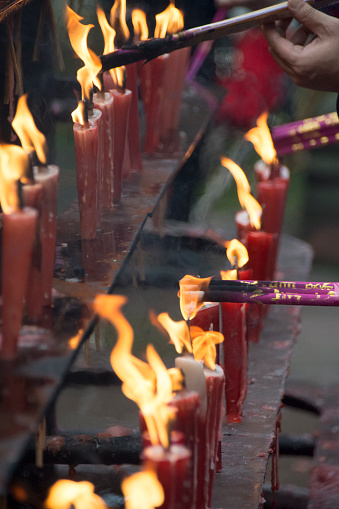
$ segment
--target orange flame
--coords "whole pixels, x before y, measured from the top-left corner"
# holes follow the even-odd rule
[[[86,108],[84,100],[80,100],[77,107],[71,114],[72,119],[74,123],[78,122],[79,123],[83,126],[85,126],[87,122],[86,117]]]
[[[174,0],[171,0],[167,8],[162,12],[155,16],[156,20],[156,27],[154,33],[154,38],[164,38],[168,34],[172,34],[177,32],[183,29],[184,25],[183,15],[181,11],[174,6]]]
[[[116,374],[123,382],[122,390],[127,397],[137,403],[143,414],[150,436],[151,441],[153,445],[160,443],[167,448],[169,443],[168,426],[174,415],[174,411],[166,405],[172,398],[173,391],[171,377],[161,359],[151,344],[147,346],[146,355],[148,364],[134,357],[131,352],[133,341],[133,330],[121,311],[121,307],[126,303],[127,299],[122,296],[100,295],[95,298],[94,309],[99,315],[109,320],[116,328],[118,335],[118,340],[111,354],[111,365]]]
[[[250,193],[251,189],[246,176],[242,169],[233,161],[226,157],[221,157],[221,164],[230,171],[234,178],[236,182],[239,202],[243,209],[247,210],[250,220],[251,225],[255,227],[258,231],[261,226],[261,217],[262,209],[260,205],[254,197]]]
[[[240,241],[236,239],[232,239],[231,241],[225,241],[225,247],[227,250],[227,258],[234,267],[236,264],[237,259],[237,264],[239,268],[243,267],[247,263],[249,259],[248,252],[246,248]]]
[[[214,331],[205,331],[199,327],[193,325],[190,329],[192,339],[194,360],[198,361],[202,360],[206,366],[215,371],[216,348],[215,345],[224,341],[224,336],[220,332]]]
[[[93,484],[87,481],[76,482],[69,480],[59,480],[50,488],[48,496],[45,502],[45,509],[68,509],[72,504],[77,509],[106,509],[106,506],[101,497],[94,493],[94,488]]]
[[[237,278],[237,270],[235,269],[231,269],[233,270],[222,271],[221,269],[220,274],[222,280],[236,280]]]
[[[27,93],[19,98],[16,113],[12,123],[12,125],[21,142],[23,149],[28,153],[35,150],[39,161],[43,164],[47,163],[46,155],[47,151],[47,145],[45,137],[37,128],[32,115],[27,105]]]
[[[71,44],[76,54],[85,64],[77,73],[77,78],[81,86],[82,92],[82,99],[85,99],[89,100],[91,91],[94,85],[101,90],[101,83],[97,76],[102,67],[100,58],[92,51],[87,47],[87,39],[89,32],[94,25],[84,25],[80,23],[83,18],[75,13],[70,7],[66,6],[67,10],[67,28]]]
[[[103,10],[97,5],[97,15],[100,27],[103,35],[104,41],[104,47],[103,54],[105,55],[115,50],[115,46],[114,43],[116,35],[116,31],[110,25]],[[124,78],[125,67],[123,65],[122,67],[111,69],[109,71],[112,77],[114,83],[122,87],[123,86]]]
[[[100,25],[104,40],[104,47],[103,54],[105,55],[109,53],[114,51],[115,47],[114,45],[114,41],[116,33],[114,29],[110,25],[102,8],[98,4],[96,11],[98,20]]]
[[[27,173],[29,168],[29,158],[23,148],[16,145],[6,144],[0,144],[0,201],[4,213],[8,214],[19,209],[20,206],[18,192],[18,185],[17,181],[23,177],[23,175]]]
[[[130,34],[126,22],[126,0],[115,0],[110,12],[110,24],[115,30],[120,39],[123,39],[125,43],[129,38]]]
[[[181,391],[184,385],[184,378],[183,374],[181,370],[176,368],[170,368],[169,370],[168,368],[168,373],[171,378],[172,387],[172,391],[175,392]]]
[[[78,333],[76,335],[69,339],[68,343],[69,347],[70,348],[74,350],[77,348],[82,338],[83,334],[83,329],[79,329]]]
[[[257,127],[251,129],[245,134],[245,138],[253,144],[256,151],[263,160],[268,164],[277,163],[277,155],[274,146],[270,131],[267,124],[268,112],[264,112],[257,120]]]
[[[147,40],[149,35],[147,23],[146,19],[146,15],[143,10],[138,9],[134,9],[132,12],[132,22],[134,30],[134,34],[142,41]]]
[[[121,486],[125,499],[125,509],[152,509],[161,506],[164,501],[164,493],[163,488],[157,477],[155,472],[147,470],[148,471],[139,472],[123,480]]]
[[[192,319],[196,316],[197,312],[205,303],[199,300],[199,296],[198,292],[208,285],[212,277],[204,278],[200,278],[189,275],[185,275],[180,281],[179,284],[180,288],[179,293],[180,303],[180,307],[183,318],[187,321]]]
[[[177,322],[173,321],[169,316],[168,313],[160,313],[157,318],[159,322],[167,332],[170,337],[171,342],[174,344],[176,351],[180,354],[183,352],[184,348],[190,353],[192,353],[192,349],[189,331],[187,324],[184,320]]]
[[[115,84],[122,88],[124,87],[125,77],[126,70],[125,66],[121,66],[121,67],[114,68],[110,70],[110,73]]]

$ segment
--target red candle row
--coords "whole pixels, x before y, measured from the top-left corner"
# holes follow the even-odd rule
[[[37,322],[42,319],[43,307],[51,305],[52,301],[52,284],[54,268],[56,233],[57,192],[59,169],[55,166],[34,168],[34,184],[24,186],[23,193],[25,207],[21,210],[3,215],[1,266],[2,286],[2,328],[1,357],[5,359],[16,358],[19,333],[22,323],[24,304],[25,303],[28,321]]]
[[[94,239],[100,226],[102,213],[113,209],[121,200],[123,179],[128,177],[131,171],[142,171],[142,163],[139,125],[138,76],[140,79],[140,88],[146,124],[146,133],[144,150],[146,154],[152,154],[157,150],[164,151],[169,150],[172,156],[178,148],[177,130],[184,82],[189,53],[189,47],[169,55],[162,56],[142,65],[133,64],[126,66],[126,89],[120,89],[115,86],[109,74],[104,74],[104,85],[106,92],[94,94],[93,99],[95,109],[87,125],[74,124],[74,131],[78,197],[82,239]]]

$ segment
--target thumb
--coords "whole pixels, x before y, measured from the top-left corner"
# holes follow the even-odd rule
[[[288,0],[288,8],[292,16],[299,22],[312,32],[318,35],[322,35],[327,33],[326,26],[328,22],[328,16],[325,14],[312,7],[307,3],[303,0]]]

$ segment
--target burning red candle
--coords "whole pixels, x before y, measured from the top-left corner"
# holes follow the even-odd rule
[[[41,218],[42,186],[41,184],[34,184],[30,185],[25,185],[23,188],[24,206],[33,208],[37,210],[37,219],[36,232],[33,250],[31,267],[29,271],[29,276],[25,301],[28,319],[34,322],[38,322],[42,317],[43,296],[42,285],[41,262],[40,224]]]
[[[280,236],[283,222],[288,189],[288,181],[279,178],[275,178],[270,180],[259,182],[257,185],[257,192],[258,200],[263,208],[263,216],[262,220],[263,224],[263,230],[274,235],[272,240],[271,257],[269,262],[267,279],[274,279]]]
[[[42,294],[43,306],[52,305],[52,285],[54,270],[55,251],[56,239],[57,196],[59,173],[59,168],[54,165],[34,167],[34,178],[36,182],[41,184],[42,188],[42,195],[40,225],[41,257]]]
[[[2,330],[1,357],[7,359],[15,358],[17,351],[17,343],[23,315],[23,303],[26,291],[33,247],[36,233],[37,210],[28,207],[20,208],[18,188],[18,180],[26,174],[29,166],[29,158],[21,147],[15,145],[1,144],[0,151],[0,199],[3,211],[2,250],[1,263],[2,285]]]
[[[191,457],[191,453],[188,448],[182,445],[173,445],[166,449],[159,445],[149,447],[143,450],[142,457],[143,465],[147,469],[155,472],[159,481],[163,488],[165,497],[164,502],[160,507],[163,509],[185,509],[190,499],[188,476]]]
[[[246,312],[247,306],[243,304],[226,303],[222,303],[222,328],[224,336],[224,368],[226,383],[225,387],[226,403],[226,422],[241,422],[242,418],[242,405],[245,399],[247,391],[247,352],[246,329]]]
[[[288,188],[288,181],[277,178],[276,179],[259,182],[257,186],[257,192],[258,200],[264,211],[262,221],[263,230],[269,233],[273,233],[280,234],[283,221]]]
[[[131,171],[142,171],[143,167],[141,152],[140,127],[139,126],[139,106],[138,95],[137,72],[137,64],[131,64],[126,67],[126,88],[132,91],[132,96],[131,105],[130,109],[128,127],[128,143],[130,160]]]
[[[114,152],[113,156],[114,162],[113,202],[114,204],[118,204],[120,202],[122,191],[123,167],[128,131],[129,115],[132,99],[132,91],[125,89],[113,89],[109,91],[113,97],[113,107],[114,111],[113,122]]]
[[[224,417],[224,409],[223,400],[225,388],[225,377],[223,369],[217,365],[215,371],[204,367],[204,373],[206,382],[207,394],[206,431],[206,442],[207,448],[206,453],[208,482],[207,485],[207,507],[211,507],[214,481],[218,460],[218,454],[220,454],[219,445],[221,441],[222,431],[222,421]]]
[[[207,406],[206,385],[205,378],[201,364],[197,362],[190,356],[176,357],[175,363],[177,368],[181,369],[185,377],[185,384],[186,390],[180,391],[171,402],[170,405],[176,409],[174,429],[184,432],[186,436],[186,444],[192,454],[192,458],[189,479],[190,479],[191,495],[189,506],[196,508],[205,503],[205,497],[200,497],[205,491],[205,484],[207,481],[204,476],[206,460],[205,425],[205,419]],[[199,484],[201,477],[204,479],[203,485]]]
[[[53,165],[47,165],[47,148],[45,136],[37,128],[27,104],[27,94],[19,98],[16,114],[12,124],[19,137],[24,149],[30,157],[34,151],[39,161],[39,166],[33,168],[35,185],[26,186],[24,190],[24,198],[27,204],[34,206],[39,210],[39,222],[37,236],[37,244],[34,255],[34,262],[30,276],[30,285],[31,292],[27,297],[27,309],[29,318],[35,321],[41,317],[41,305],[50,305],[55,253],[56,233],[57,192],[59,169]],[[37,296],[39,291],[42,296]]]
[[[12,359],[16,357],[18,336],[20,331],[23,313],[23,302],[27,287],[28,278],[35,235],[36,223],[38,214],[36,210],[28,207],[4,215],[3,220],[2,243],[2,260],[1,264],[2,278],[2,330],[1,357],[5,359]]]
[[[81,234],[83,239],[95,239],[98,222],[98,210],[97,201],[100,184],[98,180],[100,176],[100,164],[98,170],[98,155],[99,145],[98,126],[96,122],[89,121],[87,103],[91,103],[90,96],[94,85],[101,91],[101,81],[97,78],[102,66],[100,58],[87,47],[87,37],[93,25],[84,25],[79,22],[82,18],[66,5],[67,13],[67,28],[71,44],[75,52],[84,63],[83,67],[78,70],[77,79],[81,86],[82,98],[79,102],[77,108],[72,114],[72,118],[75,123],[73,128],[75,144],[75,152],[78,196],[80,217]]]
[[[89,120],[97,125],[98,131],[98,145],[97,168],[97,230],[101,229],[102,219],[102,213],[103,205],[102,201],[103,191],[103,182],[104,160],[104,148],[105,144],[104,135],[103,116],[102,112],[99,108],[95,107],[89,112]]]
[[[102,202],[103,211],[112,209],[113,201],[114,162],[113,156],[114,152],[113,116],[114,115],[113,96],[107,92],[105,93],[97,93],[93,95],[93,100],[95,107],[101,111],[102,115],[102,127],[101,134],[99,130],[99,147],[101,147],[103,164],[101,178],[99,177],[99,202]]]
[[[164,55],[156,58],[145,64],[139,65],[138,70],[140,77],[141,96],[144,108],[146,127],[146,134],[144,148],[145,154],[153,154],[158,146],[159,142],[159,133],[158,129],[159,125],[160,106],[163,95],[163,85],[164,77],[168,55]]]
[[[77,178],[77,186],[79,207],[80,219],[81,235],[83,239],[95,239],[97,227],[97,176],[98,144],[98,128],[96,124],[89,122],[85,125],[76,122],[73,127],[75,146],[76,172]]]
[[[249,232],[247,236],[247,246],[249,257],[249,265],[252,270],[254,279],[263,280],[269,280],[273,279],[269,275],[269,271],[272,253],[272,245],[274,237],[272,234],[261,231],[257,231],[253,232]]]
[[[257,126],[246,133],[245,138],[252,142],[255,149],[263,161],[256,164],[255,171],[258,180],[257,187],[257,194],[258,200],[263,209],[262,228],[265,232],[276,235],[272,242],[271,255],[268,272],[269,279],[273,279],[275,270],[279,241],[283,220],[289,182],[289,170],[279,163],[272,139],[270,131],[267,124],[268,113],[264,112],[257,120]]]
[[[180,109],[182,100],[182,96],[189,57],[191,50],[190,48],[183,48],[170,54],[166,64],[163,88],[163,99],[160,106],[159,125],[159,134],[161,143],[165,145],[165,149],[173,148],[175,150],[179,149],[177,135],[180,113]]]

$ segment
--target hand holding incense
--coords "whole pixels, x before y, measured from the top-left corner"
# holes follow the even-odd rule
[[[264,33],[269,45],[271,54],[278,64],[292,79],[294,83],[300,86],[316,90],[337,92],[339,87],[339,68],[336,55],[339,50],[339,21],[335,16],[331,16],[324,13],[317,13],[308,5],[301,0],[289,0],[288,5],[291,16],[299,22],[301,26],[295,27],[291,25],[280,26],[268,25],[264,26]],[[312,38],[308,39],[308,34],[312,34]]]
[[[170,35],[162,39],[152,39],[121,49],[100,57],[102,64],[102,68],[103,72],[116,67],[143,60],[149,60],[184,47],[193,46],[203,41],[217,39],[252,28],[259,27],[264,24],[291,17],[291,14],[287,7],[287,2],[283,2],[278,4],[229,19],[183,31],[173,35]],[[303,0],[318,9],[330,5],[335,4],[337,0]]]

